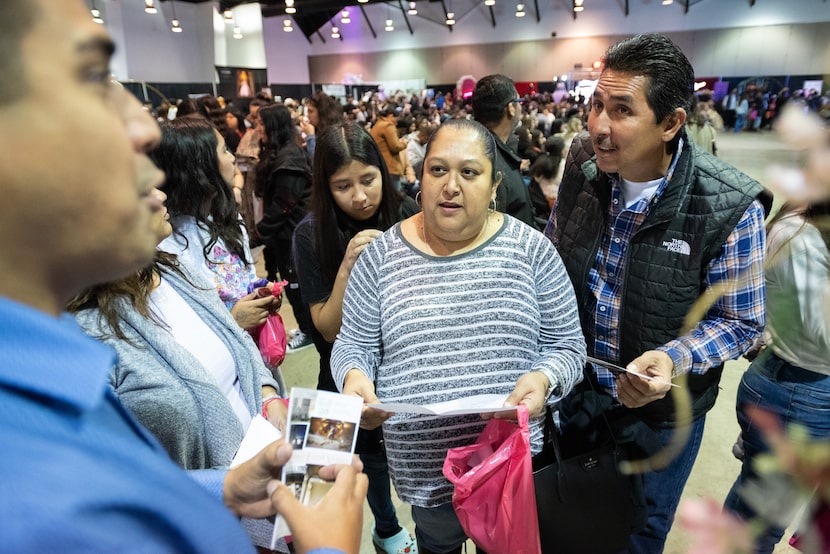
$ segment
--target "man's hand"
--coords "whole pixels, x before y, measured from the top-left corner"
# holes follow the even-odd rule
[[[229,471],[224,481],[223,488],[223,499],[226,506],[235,514],[240,517],[263,518],[274,514],[275,510],[267,493],[266,487],[273,480],[279,479],[282,467],[290,458],[293,451],[292,447],[282,440],[278,440],[268,446],[253,458]]]
[[[505,406],[515,406],[522,404],[526,406],[530,418],[536,417],[542,414],[545,404],[545,396],[549,385],[548,379],[544,374],[537,371],[532,371],[521,376],[517,381],[513,390],[505,401]],[[502,419],[516,419],[515,412],[498,412],[491,415],[495,418]]]
[[[618,399],[625,407],[632,408],[641,407],[656,400],[664,398],[670,389],[674,364],[670,357],[663,351],[654,350],[646,352],[627,365],[626,369],[658,379],[663,382],[641,378],[630,373],[623,373],[617,377],[616,382]]]
[[[374,384],[360,371],[356,369],[351,369],[346,375],[344,382],[343,394],[349,394],[362,397],[365,404],[378,403],[379,401],[375,393]],[[394,414],[390,412],[364,406],[362,414],[360,427],[366,429],[374,429],[380,426],[385,421]]]
[[[323,467],[320,471],[321,478],[330,479],[336,475],[335,483],[317,504],[307,507],[298,502],[293,492],[281,482],[277,482],[268,489],[272,491],[271,501],[275,510],[283,516],[292,532],[293,542],[297,552],[304,553],[320,548],[337,548],[349,554],[359,554],[362,531],[363,505],[368,486],[368,477],[351,466],[340,465]]]

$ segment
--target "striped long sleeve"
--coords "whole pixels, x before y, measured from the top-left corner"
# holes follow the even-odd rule
[[[352,272],[344,301],[342,326],[332,354],[332,373],[341,390],[347,371],[358,368],[374,381],[380,401],[426,404],[486,393],[508,394],[522,374],[545,366],[557,377],[565,395],[580,378],[586,352],[572,286],[556,250],[542,234],[507,215],[502,229],[480,248],[454,257],[431,257],[412,248],[401,235],[398,224],[364,250]],[[414,505],[430,507],[451,501],[452,487],[440,472],[448,448],[473,443],[485,423],[477,416],[442,418],[397,414],[383,425],[391,476],[401,499]],[[534,454],[542,449],[542,417],[531,422],[531,443]]]

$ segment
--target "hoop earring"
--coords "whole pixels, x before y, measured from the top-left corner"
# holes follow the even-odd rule
[[[417,205],[420,206],[421,206],[421,191],[418,191],[415,196],[414,200]]]
[[[492,213],[496,212],[496,199],[494,198],[491,199],[492,207],[488,206],[489,211]]]

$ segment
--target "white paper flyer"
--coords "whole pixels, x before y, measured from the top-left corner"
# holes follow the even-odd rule
[[[287,427],[288,440],[294,449],[291,459],[283,468],[282,481],[293,490],[298,500],[306,505],[312,505],[319,501],[333,484],[319,478],[319,468],[332,464],[350,464],[355,448],[364,399],[360,397],[310,389],[292,388],[290,397]],[[277,516],[272,541],[272,550],[279,538],[290,534],[290,530],[282,517]]]

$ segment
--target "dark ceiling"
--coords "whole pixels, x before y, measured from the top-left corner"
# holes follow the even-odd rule
[[[342,10],[347,7],[353,7],[362,12],[361,17],[368,19],[361,7],[370,4],[387,4],[404,12],[409,3],[402,0],[369,0],[359,3],[355,0],[295,0],[299,11],[291,16],[294,21],[307,38],[314,34]],[[284,0],[258,0],[264,17],[286,16]],[[242,4],[256,3],[256,0],[219,0],[219,10],[229,9]],[[203,3],[215,0],[179,0],[192,3]],[[437,3],[439,11],[443,4],[442,0],[426,0],[431,3]],[[425,0],[419,0],[420,4]]]
[[[414,17],[425,18],[443,26],[447,11],[455,11],[457,20],[477,6],[481,0],[447,0],[448,4],[443,0],[417,0],[418,16],[407,16],[409,0],[367,0],[359,2],[358,0],[294,0],[298,11],[291,17],[309,41],[312,35],[316,34],[322,38],[319,32],[320,28],[327,24],[344,8],[349,8],[353,17],[358,17],[358,11],[374,35],[379,22],[370,21],[363,7],[368,4],[385,4],[391,9],[401,12],[411,33],[410,19]],[[285,0],[258,0],[264,17],[286,16]],[[220,11],[238,6],[242,4],[256,3],[256,0],[218,0]],[[525,0],[529,16],[539,20],[539,0]],[[618,4],[623,15],[628,15],[629,7],[629,0],[612,0]],[[688,11],[691,6],[705,0],[676,0]],[[554,0],[569,12],[572,0]],[[493,27],[497,24],[492,6],[489,13]],[[176,0],[193,3],[204,3],[216,0]],[[549,5],[551,0],[541,0],[544,5]],[[755,0],[749,0],[749,7],[753,5]]]

